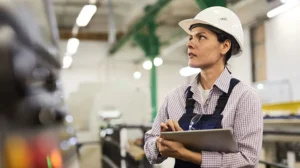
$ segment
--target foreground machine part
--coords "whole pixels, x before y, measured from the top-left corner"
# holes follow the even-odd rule
[[[64,102],[59,76],[60,68],[61,69],[58,45],[58,32],[55,18],[51,4],[49,0],[0,0],[0,107],[0,168],[56,168],[69,167],[70,163],[74,163],[77,140],[75,136],[75,131],[69,124],[73,121],[72,116],[68,115]]]

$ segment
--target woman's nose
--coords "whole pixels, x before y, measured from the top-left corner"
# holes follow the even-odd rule
[[[193,47],[191,40],[186,44],[186,46],[188,49],[192,49]]]

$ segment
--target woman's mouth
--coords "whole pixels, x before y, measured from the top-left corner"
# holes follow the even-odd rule
[[[196,55],[190,52],[188,54],[189,58],[198,57]]]

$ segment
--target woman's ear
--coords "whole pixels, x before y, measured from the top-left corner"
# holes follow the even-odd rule
[[[227,40],[224,41],[221,45],[221,54],[226,55],[226,53],[230,50],[231,46],[231,41],[227,39]]]

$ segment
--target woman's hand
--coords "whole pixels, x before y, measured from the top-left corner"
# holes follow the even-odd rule
[[[183,131],[183,130],[179,125],[177,121],[173,120],[169,120],[171,119],[168,120],[164,123],[162,123],[160,124],[161,132],[172,131]]]
[[[162,138],[158,138],[157,141],[158,149],[161,155],[165,157],[172,157],[174,158],[183,160],[184,159],[184,155],[187,149],[185,148],[183,144],[179,142],[166,140]]]
[[[172,120],[168,120],[164,123],[161,123],[160,126],[160,132],[175,131],[183,131],[183,130],[179,125],[177,121]],[[159,142],[157,140],[156,142],[156,146],[159,151],[161,148],[161,144],[157,143]],[[156,139],[158,140],[160,138]],[[160,137],[161,139],[161,136]]]
[[[195,152],[191,151],[186,148],[185,148],[183,144],[179,142],[166,140],[161,137],[159,137],[158,139],[157,137],[156,144],[158,149],[161,155],[165,157],[170,157],[178,159],[185,161],[191,162],[196,164],[201,165],[202,159],[202,154],[200,153]],[[183,130],[179,125],[177,121],[169,120],[167,120],[166,123],[161,123],[161,132],[172,131],[183,131]]]
[[[198,165],[201,165],[202,161],[202,154],[200,153],[195,152],[191,151],[184,147],[184,146],[182,143],[174,141],[169,141],[162,138],[158,138],[157,141],[159,147],[159,151],[162,156],[166,157],[170,157],[185,161],[191,162]]]
[[[161,136],[157,139],[156,144],[156,145],[161,155],[167,157],[172,157],[177,158],[181,157],[181,153],[179,153],[179,150],[184,149],[186,148],[182,145],[182,144],[178,142],[165,140],[161,138]],[[161,123],[160,126],[161,132],[174,131],[183,131],[183,130],[179,125],[177,121],[172,120],[168,120],[164,123]]]

